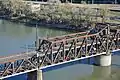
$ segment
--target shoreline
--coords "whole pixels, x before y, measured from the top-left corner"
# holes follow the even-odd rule
[[[71,25],[68,23],[58,23],[60,22],[56,23],[54,22],[56,21],[51,21],[47,23],[47,22],[43,20],[44,21],[40,20],[42,21],[27,18],[22,18],[21,20],[18,18],[14,19],[13,17],[13,19],[9,17],[5,16],[0,16],[0,19],[3,20],[8,20],[8,21],[16,23],[20,23],[30,27],[35,27],[37,23],[37,27],[44,27],[52,29],[56,29],[67,30],[71,32],[81,32],[85,31],[83,32],[90,30],[92,27],[91,23],[88,22],[87,25],[84,25],[85,21],[83,21],[83,26],[82,23],[81,21],[81,25],[75,26],[76,25]],[[115,23],[113,22],[114,23],[105,22],[105,24],[109,24],[115,26],[120,26],[120,24]],[[97,23],[99,23],[98,21]]]
[[[43,26],[47,28],[48,28],[52,29],[50,28],[55,29],[68,30],[74,32],[80,32],[84,31],[89,30],[90,26],[88,27],[81,26],[79,25],[80,26],[71,25],[64,23],[66,24],[56,23],[52,22],[54,23],[48,23],[40,21],[34,20],[34,21],[31,20],[30,22],[30,20],[27,22],[23,20],[13,19],[8,18],[4,17],[1,17],[0,15],[0,19],[3,20],[7,20],[11,22],[24,24],[24,25],[32,27],[36,26],[36,21],[37,21],[37,26],[39,27],[43,27]]]

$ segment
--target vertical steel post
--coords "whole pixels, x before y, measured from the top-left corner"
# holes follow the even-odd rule
[[[51,49],[50,47],[51,51],[51,63],[53,64],[54,57],[53,52],[53,47],[52,49],[53,45],[52,43],[51,45]]]
[[[36,25],[36,51],[38,47],[38,38],[37,27],[37,22]]]
[[[65,41],[63,41],[63,62],[65,59]]]
[[[37,26],[37,21],[36,24],[36,50],[37,62],[37,67],[39,71],[39,55],[37,51],[38,47],[38,39]]]
[[[88,50],[87,45],[88,45],[87,41],[88,41],[86,36],[85,43],[85,56],[87,56],[88,52]]]
[[[14,69],[15,65],[13,61],[12,63],[13,75],[15,72],[15,67]]]
[[[99,46],[98,43],[98,37],[96,35],[96,53],[98,53]],[[99,35],[100,35],[100,34],[99,33]]]
[[[74,58],[76,58],[77,48],[76,49],[77,46],[76,45],[77,39],[75,37],[74,42]]]
[[[107,38],[106,49],[106,53],[107,55],[110,54],[109,51],[109,41],[110,31],[109,27],[111,26],[107,25]]]

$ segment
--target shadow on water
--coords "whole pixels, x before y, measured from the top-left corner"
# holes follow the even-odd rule
[[[115,53],[114,51],[112,55],[115,55],[120,56],[120,51],[116,51]]]

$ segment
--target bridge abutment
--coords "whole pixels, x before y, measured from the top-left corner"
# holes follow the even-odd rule
[[[111,64],[111,54],[102,54],[104,55],[96,56],[95,59],[95,65],[100,66],[110,66]]]
[[[27,72],[28,80],[43,80],[42,70],[39,70],[35,71],[32,72],[28,73]]]

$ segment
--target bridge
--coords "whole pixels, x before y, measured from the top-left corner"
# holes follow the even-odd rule
[[[118,29],[111,29],[111,25],[107,24],[96,24],[95,31],[93,30],[95,29],[86,32],[82,32],[76,33],[60,36],[48,38],[43,39],[39,38],[38,39],[36,42],[36,50],[31,51],[18,54],[15,55],[3,56],[0,57],[0,79],[4,79],[10,77],[26,73],[28,73],[28,74],[34,71],[38,71],[43,68],[50,66],[61,64],[66,63],[64,62],[69,62],[73,60],[78,60],[86,58],[95,57],[99,57],[95,59],[102,59],[95,63],[98,65],[103,66],[110,66],[111,64],[111,51],[116,50],[120,50],[120,30]],[[100,57],[101,56],[103,57]]]

